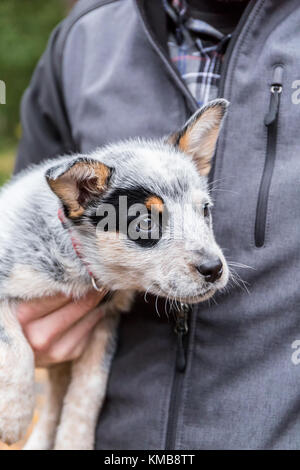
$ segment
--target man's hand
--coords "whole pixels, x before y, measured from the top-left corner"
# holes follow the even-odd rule
[[[73,360],[79,357],[82,353],[89,339],[91,331],[103,315],[100,308],[95,309],[105,294],[105,292],[101,293],[94,291],[90,291],[86,296],[75,302],[69,297],[62,295],[53,296],[22,303],[18,306],[17,315],[25,335],[31,346],[35,354],[36,366],[44,367],[57,363]]]

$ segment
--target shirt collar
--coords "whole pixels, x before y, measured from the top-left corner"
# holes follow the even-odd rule
[[[196,43],[197,46],[201,51],[203,47],[201,37],[210,38],[209,42],[214,44],[214,48],[220,43],[227,43],[230,36],[226,36],[208,23],[200,19],[189,17],[186,0],[163,0],[163,5],[166,12],[173,22],[175,26],[175,34],[178,44],[182,44],[184,41],[190,43]]]

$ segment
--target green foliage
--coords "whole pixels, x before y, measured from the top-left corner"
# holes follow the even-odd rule
[[[19,120],[19,106],[22,95],[30,80],[31,75],[38,60],[46,46],[51,31],[66,14],[66,2],[62,0],[1,0],[0,5],[0,80],[4,80],[6,84],[6,105],[0,105],[0,149],[15,142],[20,133]]]
[[[10,176],[13,169],[15,150],[16,149],[12,148],[5,151],[0,151],[0,186],[8,180]]]

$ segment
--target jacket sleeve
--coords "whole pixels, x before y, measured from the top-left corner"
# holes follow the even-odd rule
[[[74,144],[66,110],[64,104],[60,75],[61,53],[61,44],[58,40],[61,24],[54,31],[51,36],[46,50],[38,64],[28,88],[25,92],[22,101],[21,110],[22,137],[19,145],[15,169],[15,173],[34,163],[38,163],[44,159],[54,157],[61,154],[73,152],[76,150]]]

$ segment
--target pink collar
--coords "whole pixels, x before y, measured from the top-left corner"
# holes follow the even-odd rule
[[[66,217],[62,208],[58,208],[58,217],[64,229],[68,230],[72,244],[74,250],[77,256],[85,267],[91,279],[91,282],[94,289],[99,292],[104,292],[106,291],[102,288],[98,287],[97,283],[96,282],[95,277],[90,268],[88,264],[83,258],[81,252],[80,253],[81,246],[80,242],[75,238],[72,232],[72,228],[67,218]]]

